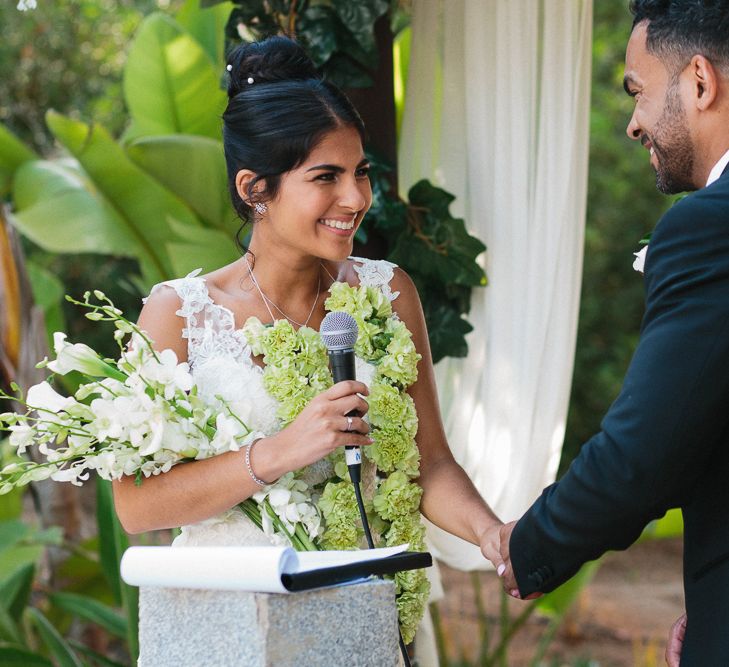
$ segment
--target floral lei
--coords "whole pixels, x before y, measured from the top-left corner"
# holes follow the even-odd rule
[[[372,445],[363,448],[364,456],[377,467],[375,497],[366,500],[367,514],[377,546],[390,546],[408,542],[411,550],[424,551],[424,530],[419,511],[422,489],[417,482],[420,456],[415,440],[418,424],[414,402],[405,390],[417,380],[417,364],[421,357],[416,351],[409,330],[393,311],[390,300],[379,288],[334,282],[324,307],[329,311],[344,311],[353,316],[360,329],[354,353],[375,368],[368,398]],[[277,514],[275,522],[263,511],[263,527],[269,535],[283,532],[287,538],[297,522],[303,523],[316,549],[355,549],[360,547],[363,535],[353,487],[350,481],[342,448],[329,456],[335,472],[327,481],[310,488],[301,478],[301,471],[289,474],[253,497]],[[278,415],[283,427],[293,421],[312,398],[332,385],[325,346],[318,333],[307,327],[295,330],[287,320],[279,320],[267,327],[253,316],[247,320],[243,330],[254,354],[263,356],[264,365],[263,382],[268,393],[279,402]],[[409,643],[424,612],[430,588],[424,569],[395,574],[397,605],[404,642]]]

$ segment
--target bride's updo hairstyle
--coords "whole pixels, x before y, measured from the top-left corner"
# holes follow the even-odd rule
[[[333,84],[322,79],[311,60],[295,41],[284,37],[272,37],[262,41],[238,46],[230,54],[227,68],[229,75],[228,95],[229,101],[223,116],[223,137],[230,193],[235,210],[245,223],[252,220],[251,205],[275,198],[279,188],[281,175],[301,165],[326,133],[343,126],[351,126],[357,129],[364,142],[365,130],[360,117],[347,97]],[[240,169],[249,169],[257,175],[248,186],[247,202],[236,191],[235,177]],[[262,180],[266,186],[256,194],[254,188]]]

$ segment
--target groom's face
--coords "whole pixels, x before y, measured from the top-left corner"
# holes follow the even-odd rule
[[[693,181],[694,149],[687,117],[681,97],[680,77],[669,72],[662,60],[646,50],[646,23],[641,23],[634,29],[627,47],[624,86],[626,91],[635,101],[634,111],[627,128],[627,134],[631,139],[638,140],[649,151],[651,164],[656,172],[656,186],[662,193],[670,194],[696,189]]]

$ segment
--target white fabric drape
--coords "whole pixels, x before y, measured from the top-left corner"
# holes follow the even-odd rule
[[[474,289],[469,319],[476,329],[469,336],[469,357],[464,360],[446,360],[437,367],[442,410],[451,448],[485,498],[505,521],[521,514],[555,476],[563,438],[571,382],[580,290],[587,176],[592,14],[592,0],[414,0],[410,63],[399,155],[400,180],[403,192],[420,178],[429,178],[457,196],[451,211],[465,218],[469,230],[489,246],[484,258],[490,286]],[[431,526],[428,533],[434,554],[452,566],[465,570],[488,567],[477,549]]]

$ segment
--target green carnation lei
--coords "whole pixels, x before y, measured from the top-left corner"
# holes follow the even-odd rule
[[[418,424],[414,401],[405,391],[417,380],[417,364],[421,357],[416,351],[410,332],[393,311],[391,301],[379,288],[364,286],[353,287],[344,282],[335,282],[325,303],[327,311],[345,311],[354,317],[359,331],[354,353],[376,368],[370,389],[368,414],[374,443],[364,449],[365,456],[378,468],[375,497],[366,500],[368,516],[378,546],[389,546],[408,542],[411,550],[424,551],[424,530],[419,509],[422,490],[418,483],[420,455],[415,440]],[[283,427],[292,422],[314,397],[332,385],[326,349],[317,332],[305,326],[296,331],[287,320],[278,320],[268,327],[253,317],[246,322],[243,330],[254,354],[263,356],[264,368],[263,379],[266,390],[279,404],[277,415]],[[360,549],[363,534],[354,493],[344,461],[343,450],[330,455],[334,468],[334,476],[323,484],[315,501],[323,520],[324,530],[314,544],[321,549]],[[427,603],[430,586],[424,570],[396,574],[397,605],[403,639],[410,644]]]

